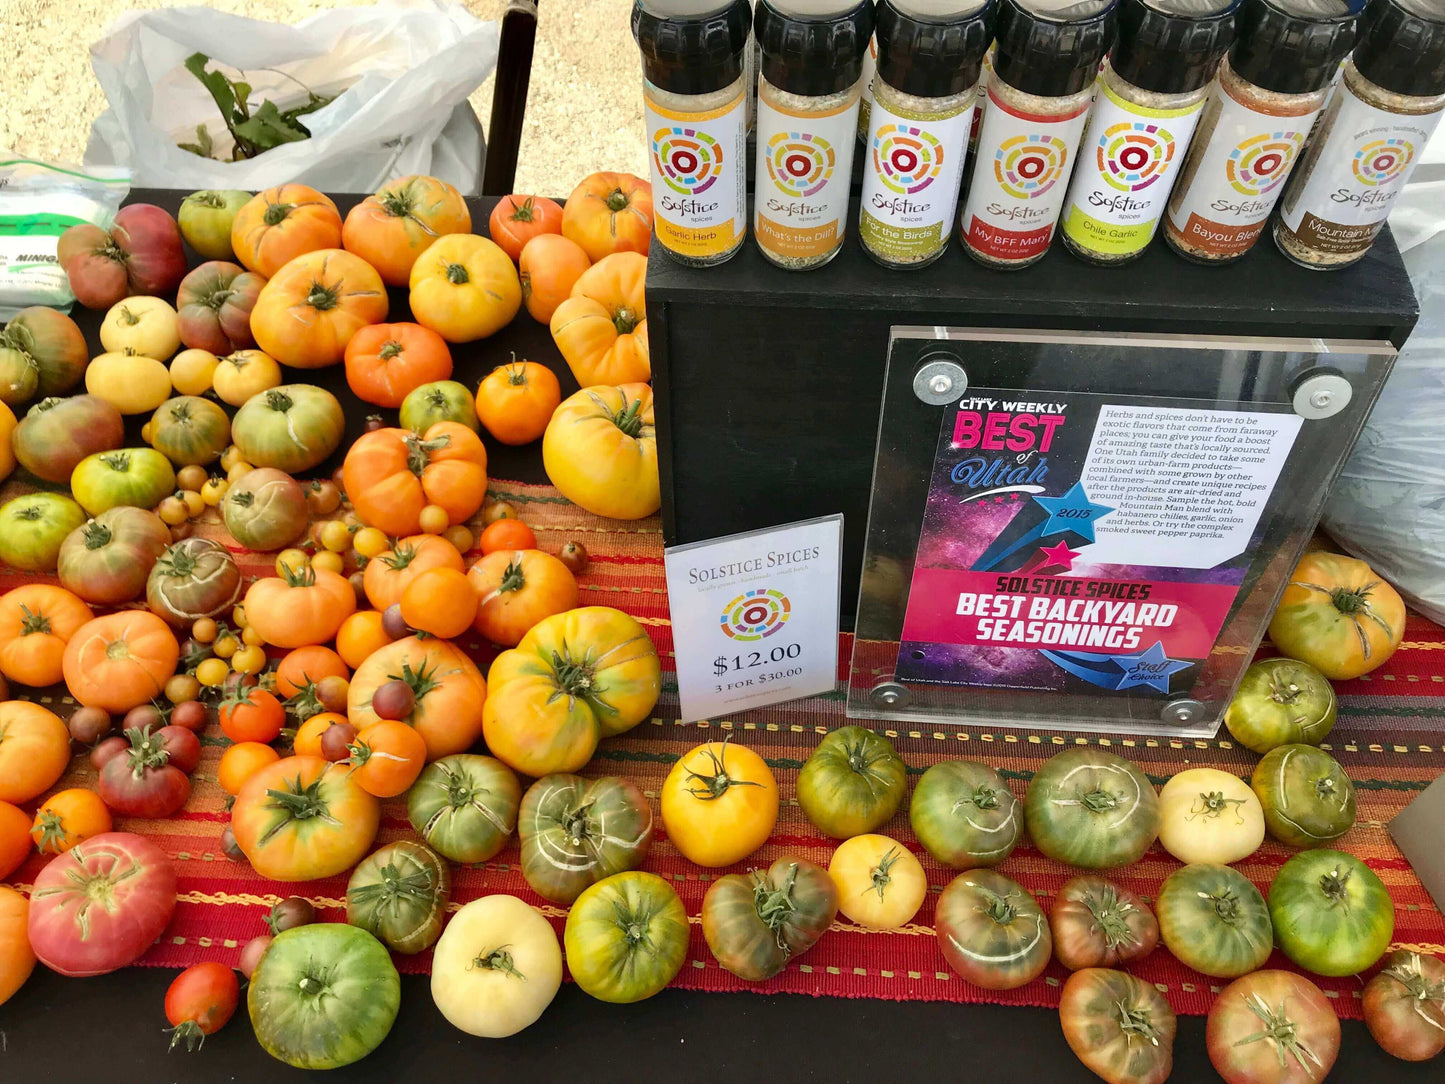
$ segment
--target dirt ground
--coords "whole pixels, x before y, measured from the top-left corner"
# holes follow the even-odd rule
[[[539,27],[516,184],[517,191],[566,195],[582,175],[597,169],[618,169],[646,175],[640,69],[628,26],[629,0],[539,0]],[[105,107],[105,98],[91,72],[88,48],[123,10],[176,6],[168,0],[0,0],[0,65],[8,73],[6,93],[0,96],[0,149],[57,161],[80,162],[93,120]],[[293,22],[327,9],[357,5],[357,0],[210,0],[207,6],[260,19]],[[489,78],[470,98],[484,125],[490,113],[493,81]],[[481,19],[498,19],[505,0],[463,0]]]

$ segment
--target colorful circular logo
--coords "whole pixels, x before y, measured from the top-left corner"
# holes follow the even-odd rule
[[[889,123],[880,127],[872,139],[872,154],[875,173],[884,186],[897,193],[914,194],[926,188],[940,173],[944,160],[944,148],[935,136],[916,127],[898,123]]]
[[[1296,131],[1278,131],[1254,136],[1239,143],[1231,152],[1225,164],[1226,178],[1234,189],[1246,196],[1259,196],[1267,193],[1279,185],[1287,175],[1290,165],[1304,140],[1304,133]]]
[[[1101,135],[1096,148],[1097,166],[1105,181],[1113,188],[1127,192],[1144,190],[1163,176],[1175,154],[1175,141],[1171,133],[1155,124],[1125,121],[1111,126]]]
[[[1068,146],[1058,137],[1032,133],[1013,137],[1003,142],[996,152],[994,166],[996,179],[1004,191],[1016,198],[1027,199],[1037,198],[1047,192],[1061,177],[1068,160]]]
[[[730,638],[741,641],[757,641],[773,635],[785,625],[791,613],[790,601],[784,593],[771,589],[755,589],[740,595],[727,605],[720,618],[721,630]]]
[[[686,195],[698,195],[710,188],[718,179],[722,170],[724,154],[722,146],[711,135],[694,129],[679,126],[659,128],[652,138],[652,150],[654,165],[666,184],[676,192]]]
[[[1353,160],[1352,167],[1356,179],[1366,186],[1377,186],[1386,184],[1398,177],[1409,165],[1413,157],[1413,146],[1408,140],[1396,138],[1368,142],[1358,149]]]
[[[832,175],[835,164],[835,152],[827,141],[810,133],[792,132],[779,132],[770,139],[766,161],[770,178],[777,187],[788,195],[796,197],[808,197],[822,189]]]

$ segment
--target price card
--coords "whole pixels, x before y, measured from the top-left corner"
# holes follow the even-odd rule
[[[836,684],[843,518],[841,514],[665,549],[665,562],[682,720],[706,719],[834,690]]]

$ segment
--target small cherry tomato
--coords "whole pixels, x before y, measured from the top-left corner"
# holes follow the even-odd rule
[[[345,714],[349,689],[349,679],[337,675],[328,675],[316,683],[315,692],[316,698],[327,711]]]
[[[293,741],[293,753],[298,756],[309,756],[318,757],[322,755],[320,741],[323,734],[333,725],[347,722],[346,715],[338,713],[322,712],[307,718],[296,731]]]
[[[228,446],[223,452],[219,461],[221,469],[227,471],[237,462],[242,460],[242,456],[239,448],[233,444]]]
[[[500,519],[510,518],[514,519],[519,518],[515,508],[508,502],[499,501],[490,503],[485,506],[483,512],[483,523],[488,526]]]
[[[533,531],[518,519],[509,518],[496,521],[483,530],[479,539],[479,546],[484,555],[503,550],[516,550],[535,549],[537,545],[536,537]]]
[[[199,491],[208,479],[206,469],[199,465],[191,464],[181,468],[176,473],[177,484],[183,490]]]
[[[230,661],[236,671],[246,674],[259,674],[266,666],[267,658],[264,648],[258,645],[248,645],[237,651]]]
[[[313,480],[306,488],[307,503],[312,514],[324,516],[335,512],[341,503],[341,491],[335,483],[328,480]]]
[[[183,498],[173,495],[165,498],[157,505],[156,511],[164,523],[170,526],[175,526],[185,522],[191,517]]]
[[[126,737],[115,735],[103,739],[95,745],[90,754],[89,758],[93,767],[99,770],[110,760],[131,748],[131,743]]]
[[[374,527],[363,527],[352,537],[353,547],[357,553],[369,559],[376,557],[390,549],[390,543],[385,533]]]
[[[339,575],[344,574],[345,564],[342,554],[329,550],[315,554],[311,562],[313,568],[332,572]]]
[[[294,928],[315,923],[317,919],[315,908],[308,899],[298,896],[290,896],[273,905],[265,921],[273,936]]]
[[[560,561],[575,575],[579,575],[586,571],[590,564],[590,557],[584,545],[574,540],[569,540],[559,549],[558,556]]]
[[[295,577],[304,571],[310,562],[310,556],[306,551],[299,548],[292,547],[283,550],[277,554],[274,566],[276,575],[285,578]]]
[[[186,488],[180,491],[179,496],[184,502],[191,518],[201,515],[204,511],[206,506],[204,500],[197,489]]]
[[[210,507],[218,506],[229,488],[229,479],[219,475],[210,477],[201,488],[200,492],[203,502]]]
[[[379,718],[386,720],[402,720],[410,716],[415,706],[415,692],[405,680],[396,679],[388,681],[377,687],[373,694],[372,709]]]
[[[165,725],[166,721],[164,714],[155,704],[143,704],[131,709],[123,717],[120,730],[155,728]]]
[[[171,725],[180,726],[198,733],[204,730],[209,721],[209,713],[206,705],[196,698],[192,698],[175,704],[171,714]]]
[[[170,525],[169,529],[173,543],[181,541],[191,536],[194,532],[194,525],[188,520],[178,524]]]
[[[245,864],[247,860],[244,853],[235,839],[234,833],[228,824],[222,831],[221,840],[222,851],[230,860]]]
[[[202,685],[209,688],[217,687],[223,684],[229,671],[227,662],[219,658],[209,658],[199,664],[196,671],[196,676]]]
[[[440,535],[450,526],[450,520],[447,511],[440,505],[431,504],[426,506],[421,510],[418,521],[422,531],[427,534]]]
[[[382,616],[383,628],[386,633],[393,641],[410,636],[413,632],[402,617],[400,603],[393,603],[387,607]]]
[[[223,630],[216,638],[212,649],[217,658],[224,660],[230,659],[241,648],[242,644],[239,637],[229,630]]]
[[[165,1013],[172,1026],[171,1050],[184,1041],[187,1051],[193,1051],[202,1046],[205,1036],[215,1033],[230,1020],[236,1009],[239,997],[239,984],[234,970],[215,961],[206,961],[191,966],[180,973],[168,988],[165,998]]]
[[[328,520],[321,527],[318,540],[325,549],[338,554],[352,547],[352,533],[343,520]]]
[[[251,626],[248,626],[242,630],[241,636],[242,644],[250,646],[259,646],[264,644],[264,640],[258,631]]]
[[[167,725],[159,729],[156,733],[161,739],[170,764],[188,774],[194,771],[199,762],[201,754],[200,740],[194,732],[184,727],[173,725]]]
[[[164,692],[167,699],[173,704],[193,700],[200,694],[200,683],[193,675],[178,673],[166,681],[164,688]]]
[[[217,622],[212,618],[200,618],[192,625],[191,638],[203,644],[213,643],[217,637],[219,630]]]
[[[227,470],[227,481],[232,484],[236,482],[245,475],[249,473],[255,468],[247,462],[238,460]]]
[[[349,722],[332,724],[321,736],[320,745],[323,758],[333,762],[347,759],[350,754],[349,744],[356,738],[357,728]]]
[[[222,732],[234,742],[272,742],[280,733],[284,724],[284,710],[279,700],[271,693],[258,688],[242,688],[221,702],[218,714]]]
[[[449,542],[464,556],[469,553],[475,543],[474,535],[466,526],[458,524],[450,527],[443,533],[442,537]]]
[[[113,722],[108,712],[98,707],[80,707],[73,712],[68,720],[67,725],[71,738],[80,744],[92,746],[111,733],[113,726]]]
[[[247,627],[249,623],[246,617],[244,606],[243,604],[237,604],[232,611],[232,620],[236,627],[243,629]]]
[[[238,963],[238,969],[249,982],[262,957],[273,941],[273,937],[268,934],[264,934],[250,940],[242,949]]]

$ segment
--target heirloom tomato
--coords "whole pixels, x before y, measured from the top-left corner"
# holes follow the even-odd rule
[[[1207,862],[1227,864],[1239,861],[1254,853],[1263,841],[1265,832],[1264,814],[1258,799],[1247,783],[1234,774],[1216,769],[1198,768],[1177,773],[1165,785],[1159,794],[1160,816],[1159,840],[1165,850],[1184,863]]]
[[[514,354],[512,361],[493,369],[479,384],[476,397],[476,409],[481,423],[494,438],[507,445],[524,445],[541,438],[552,415],[561,401],[560,386],[555,374],[546,366],[530,361],[517,361]]]
[[[1330,754],[1310,745],[1283,745],[1271,750],[1257,764],[1250,783],[1262,806],[1265,822],[1270,834],[1287,845],[1298,847],[1320,847],[1342,837],[1355,823],[1356,799],[1352,781]]]
[[[149,573],[146,588],[147,606],[156,614],[175,627],[183,628],[199,620],[216,617],[231,608],[240,596],[242,577],[235,560],[224,545],[211,539],[189,537],[169,547],[156,561]]]
[[[100,796],[111,810],[122,815],[155,819],[171,816],[185,805],[191,795],[191,783],[185,771],[170,763],[171,753],[166,749],[164,736],[148,728],[133,728],[124,731],[131,747],[107,760],[100,771],[97,787]]]
[[[267,690],[258,687],[248,688],[242,686],[233,690],[220,703],[217,715],[222,733],[233,742],[272,742],[279,736],[285,723],[285,711],[277,697]]]
[[[471,216],[465,200],[455,186],[431,176],[408,175],[389,182],[375,193],[353,207],[343,223],[342,246],[374,266],[388,286],[400,287],[408,285],[410,272],[417,259],[441,236],[471,233]]]
[[[341,245],[342,223],[337,207],[329,197],[305,185],[291,184],[272,188],[255,195],[235,213],[231,231],[231,246],[236,259],[248,269],[270,278],[296,257],[312,251],[337,248]]]
[[[1048,922],[1033,895],[1009,878],[990,869],[976,869],[960,874],[945,888],[938,901],[935,917],[936,934],[945,959],[956,973],[974,985],[993,990],[1013,989],[1032,981],[1045,969],[1052,955],[1052,939]]]
[[[229,795],[236,796],[249,778],[268,765],[276,763],[280,758],[279,753],[269,745],[258,742],[241,742],[230,745],[222,755],[217,767],[217,778],[222,789]],[[300,744],[299,733],[296,744]],[[301,749],[296,752],[301,756]]]
[[[349,679],[350,673],[341,657],[328,647],[314,645],[298,648],[288,653],[276,670],[276,692],[283,697],[294,697],[309,690],[314,693],[314,687],[327,677],[338,677],[344,680]]]
[[[650,381],[651,372],[644,288],[648,258],[631,251],[609,255],[583,273],[574,285],[569,297],[554,309],[549,325],[551,335],[580,387],[605,386]]]
[[[345,429],[345,417],[340,403],[331,392],[311,384],[292,384],[268,389],[253,396],[238,410],[232,424],[233,440],[245,461],[258,468],[274,468],[293,474],[309,470],[325,460],[340,445]]]
[[[537,779],[523,797],[517,821],[522,872],[527,882],[542,898],[568,906],[589,886],[612,875],[639,867],[647,854],[653,834],[652,810],[643,792],[628,780],[612,776],[589,780],[574,775],[556,774]]]
[[[183,199],[177,217],[178,226],[183,237],[198,254],[211,261],[230,260],[234,255],[231,239],[232,226],[238,213],[252,198],[251,193],[241,190],[203,190],[192,193]]]
[[[826,734],[804,764],[797,778],[797,797],[800,808],[817,829],[837,840],[874,831],[892,818],[900,806],[907,790],[906,765],[887,739],[861,726],[844,726]]]
[[[372,654],[393,641],[384,628],[382,614],[375,610],[359,610],[344,621],[336,636],[336,650],[349,667],[356,668]]]
[[[0,801],[0,879],[8,877],[29,858],[32,848],[33,825],[27,813],[18,806],[7,801]],[[52,846],[49,853],[59,853],[60,849]],[[3,901],[0,901],[0,912],[3,912]],[[0,978],[1,986],[4,978]]]
[[[450,568],[460,571],[463,567],[461,557],[457,550],[443,539],[432,535],[415,534],[400,539],[388,550],[369,560],[364,573],[364,587],[368,600],[377,611],[385,611],[388,607],[398,604],[407,585],[420,573],[437,568]]]
[[[69,316],[42,305],[23,309],[14,315],[0,334],[0,401],[13,408],[37,396],[46,397],[58,396],[70,391],[79,381],[89,361],[89,353],[83,333]]]
[[[1325,552],[1306,553],[1295,567],[1269,625],[1270,640],[1285,654],[1309,664],[1331,680],[1353,679],[1376,668],[1389,659],[1404,638],[1405,606],[1397,591],[1374,572],[1364,561]]]
[[[451,918],[435,948],[431,964],[431,992],[437,1008],[451,1024],[466,1033],[488,1038],[504,1038],[533,1024],[556,996],[562,980],[562,952],[551,923],[528,904],[511,895],[494,894],[467,903]]]
[[[14,454],[20,465],[45,481],[68,484],[75,467],[89,455],[119,448],[124,442],[124,418],[114,405],[96,396],[84,394],[68,398],[49,398],[36,403],[17,424],[12,436]]]
[[[526,244],[536,237],[547,235],[560,235],[563,210],[554,200],[538,196],[512,194],[501,198],[491,211],[488,224],[488,234],[513,261],[518,261]]]
[[[345,367],[348,384],[354,393],[365,402],[388,408],[398,408],[409,394],[425,384],[446,380],[452,375],[453,363],[447,343],[435,332],[416,323],[371,324],[357,331],[346,346]]]
[[[27,931],[29,904],[27,897],[8,885],[0,885],[0,1006],[10,999],[28,980],[36,962],[36,955],[31,947]]]
[[[1281,867],[1269,889],[1269,911],[1278,945],[1290,960],[1316,974],[1337,977],[1358,974],[1376,962],[1390,945],[1394,930],[1394,904],[1383,882],[1359,858],[1338,851],[1318,849],[1299,852]]]
[[[1313,666],[1290,658],[1278,657],[1254,663],[1247,670],[1225,714],[1225,722],[1232,736],[1244,746],[1262,755],[1281,745],[1296,744],[1318,745],[1331,731],[1336,720],[1337,702],[1333,687]]]
[[[243,546],[256,551],[279,551],[305,535],[310,518],[304,489],[290,474],[276,468],[257,468],[243,475],[227,488],[220,505],[227,531]]]
[[[357,866],[349,881],[346,894],[346,921],[365,929],[393,951],[405,954],[416,954],[432,946],[441,934],[451,890],[451,877],[448,864],[426,846],[409,840],[401,840],[379,848]]]
[[[0,702],[0,800],[12,803],[25,803],[42,794],[57,782],[68,766],[70,757],[69,734],[64,723],[48,709],[29,701],[13,700]]]
[[[244,604],[250,625],[265,643],[284,648],[292,648],[325,643],[333,639],[341,624],[356,608],[355,592],[348,580],[335,572],[309,566],[296,572],[287,568],[285,577],[268,577],[255,581],[247,591]]]
[[[979,761],[955,760],[932,765],[919,779],[910,802],[910,823],[920,842],[935,859],[957,870],[996,866],[1006,859],[1017,844],[1022,830],[1022,812],[1012,791],[995,770]]]
[[[648,254],[652,231],[652,195],[650,182],[634,175],[616,172],[598,172],[585,177],[572,192],[564,205],[561,233],[581,246],[594,263],[613,253],[626,252]]]
[[[1381,1048],[1393,1056],[1408,1061],[1430,1060],[1445,1050],[1445,963],[1436,957],[1409,950],[1399,950],[1388,955],[1383,961],[1383,967],[1366,985],[1363,995],[1363,1013],[1369,1031]]]
[[[489,641],[505,646],[516,646],[529,630],[545,618],[576,608],[578,604],[578,590],[575,578],[557,558],[535,549],[497,551],[486,555],[467,572],[478,601],[474,624],[477,631]]]
[[[896,929],[910,923],[928,893],[926,875],[917,858],[900,844],[886,836],[865,833],[844,841],[835,851],[829,866],[829,874],[837,888],[839,910],[851,920],[867,928],[885,930]]]
[[[91,604],[112,605],[133,599],[143,593],[151,567],[170,544],[171,536],[167,525],[153,512],[129,506],[121,506],[105,511],[71,533],[62,546],[58,560],[58,574],[61,584]]]
[[[174,469],[163,453],[147,447],[123,449],[92,455],[77,465],[71,479],[71,489],[82,506],[93,516],[118,506],[134,506],[150,510],[176,488]]]
[[[1122,971],[1100,968],[1088,968],[1074,972],[1064,984],[1060,1004],[1060,1018],[1065,1039],[1080,1061],[1095,1074],[1111,1084],[1162,1084],[1172,1073],[1172,1051],[1178,1020],[1165,998],[1153,985]]]
[[[511,322],[521,305],[521,289],[517,271],[508,255],[491,240],[470,234],[451,234],[436,241],[416,260],[409,277],[411,310],[417,322],[435,331],[450,343],[465,343],[490,336]]]
[[[152,412],[170,396],[172,389],[168,368],[161,360],[144,355],[110,352],[97,356],[85,370],[86,391],[110,402],[124,415]]]
[[[405,587],[400,603],[402,619],[417,632],[443,638],[456,638],[471,629],[477,610],[477,594],[470,580],[459,570],[442,568],[422,572]]]
[[[215,372],[219,365],[219,357],[214,353],[200,348],[188,348],[176,356],[170,364],[170,374],[174,392],[181,395],[202,396],[213,390]]]
[[[483,863],[500,852],[516,827],[521,794],[520,784],[510,769],[493,757],[470,754],[456,754],[442,758],[425,769],[407,794],[408,819],[423,840],[444,857],[463,863]]]
[[[1159,835],[1159,800],[1151,782],[1134,763],[1105,751],[1075,747],[1053,756],[1035,775],[1028,788],[1024,804],[1025,822],[1031,839],[1048,858],[1087,869],[1102,869],[1130,865],[1139,860]]]
[[[367,931],[344,923],[315,923],[286,930],[275,937],[254,969],[247,991],[248,1012],[257,1041],[272,1057],[300,1069],[330,1069],[346,1066],[368,1055],[388,1036],[400,1006],[400,978],[385,947]]]
[[[632,616],[608,607],[592,605],[545,618],[523,636],[517,647],[499,655],[489,670],[490,693],[483,707],[483,730],[489,750],[517,771],[534,776],[579,770],[591,759],[601,738],[624,733],[649,716],[660,692],[660,662],[646,630]]]
[[[1168,949],[1184,964],[1210,977],[1233,978],[1262,967],[1271,953],[1273,933],[1270,911],[1258,889],[1242,874],[1227,865],[1195,863],[1174,871],[1164,882],[1154,900],[1161,938]]]
[[[661,504],[652,390],[641,383],[613,387],[599,386],[582,389],[563,402],[554,413],[543,436],[543,463],[548,477],[564,497],[594,514],[620,519],[640,519],[657,511]]]
[[[231,423],[225,412],[212,401],[194,396],[178,396],[162,404],[152,416],[149,443],[173,463],[181,466],[193,464],[206,465],[218,459],[231,440]]]
[[[134,297],[119,302],[108,310],[99,330],[99,338],[106,352],[141,355],[164,362],[174,355],[180,346],[177,311],[161,297]]]
[[[126,832],[111,832],[92,837],[51,860],[35,878],[28,918],[28,938],[37,958],[57,973],[75,978],[102,975],[132,964],[148,950],[169,923],[176,901],[176,872],[163,850],[143,837]]]
[[[668,839],[686,857],[697,865],[713,868],[736,864],[761,847],[776,825],[779,801],[777,783],[763,758],[748,748],[729,744],[726,740],[698,745],[676,761],[664,782],[660,797],[661,816]]]
[[[245,782],[232,808],[231,825],[237,843],[258,874],[271,880],[290,881],[312,880],[341,873],[359,862],[374,841],[379,823],[379,802],[351,779],[345,765],[333,764],[317,757],[291,756],[263,768]]]
[[[427,750],[424,738],[413,728],[405,723],[387,720],[374,724],[357,734],[349,746],[349,761],[353,775],[359,784],[370,793],[383,798],[400,795],[413,785],[426,765]]]
[[[1229,984],[1216,998],[1207,1016],[1206,1041],[1210,1061],[1227,1084],[1318,1084],[1326,1078],[1336,1059],[1341,1043],[1341,1026],[1329,999],[1307,978],[1282,970],[1260,970],[1244,976]]]
[[[36,492],[13,498],[0,507],[0,560],[17,570],[31,572],[50,572],[56,569],[60,550],[67,536],[85,522],[86,516],[80,505],[66,495]]]
[[[689,940],[688,916],[674,889],[663,879],[651,873],[631,871],[613,875],[587,888],[570,908],[564,931],[565,956],[574,982],[593,998],[614,1003],[630,1003],[643,1000],[661,991],[677,975],[685,958]]]
[[[1142,959],[1153,951],[1159,940],[1159,926],[1154,914],[1139,896],[1096,875],[1080,875],[1065,883],[1058,893],[1049,915],[1055,958],[1071,971],[1094,967],[1107,967]]]
[[[137,610],[125,610],[95,618],[75,632],[67,644],[63,664],[66,685],[79,703],[113,712],[124,712],[159,697],[167,680],[174,674],[179,657],[179,645],[169,627],[153,613]]]
[[[485,556],[503,550],[514,550],[535,549],[538,544],[534,532],[518,519],[508,517],[487,524],[478,537],[477,542],[478,547]]]
[[[410,636],[387,645],[368,656],[353,675],[348,690],[347,713],[352,723],[361,731],[382,720],[373,706],[373,697],[381,686],[393,681],[405,682],[413,694],[413,707],[400,719],[414,727],[426,742],[430,761],[469,749],[482,734],[484,706],[489,702],[487,681],[465,652],[448,641]]]
[[[787,856],[775,860],[766,872],[755,870],[748,875],[732,874],[716,879],[704,897],[701,914],[703,931],[711,952],[722,966],[747,981],[764,981],[780,972],[794,956],[807,952],[830,926],[838,910],[837,890],[827,871],[803,859]]]
[[[479,436],[466,426],[453,422],[437,422],[421,433],[403,429],[383,428],[358,437],[346,455],[343,467],[343,487],[360,519],[394,537],[414,535],[420,532],[421,512],[429,505],[440,505],[451,523],[463,523],[480,509],[487,489],[487,455]]]
[[[71,226],[61,235],[55,253],[78,301],[87,308],[104,309],[127,296],[136,294],[163,295],[172,293],[185,273],[187,263],[180,231],[169,212],[152,204],[132,203],[119,209],[108,232],[89,222]]]
[[[93,612],[81,599],[68,590],[48,584],[31,584],[12,589],[0,598],[0,674],[10,681],[34,687],[43,687],[61,682],[63,676],[63,658],[66,644],[76,631],[93,618]]]
[[[106,804],[96,792],[85,788],[68,788],[50,796],[38,809],[31,830],[37,849],[43,854],[55,854],[64,853],[85,840],[112,831],[112,818]]]
[[[213,1034],[226,1024],[234,1013],[239,997],[239,986],[234,969],[215,961],[206,961],[187,968],[173,980],[165,995],[165,1013],[172,1026],[169,1050],[184,1042],[187,1050],[193,1052],[202,1046],[206,1035]]]
[[[364,326],[385,321],[390,303],[379,273],[361,258],[338,248],[327,248],[297,256],[273,274],[261,290],[251,314],[251,329],[258,347],[282,364],[303,369],[317,369],[342,362],[349,339]]]
[[[476,432],[479,425],[472,394],[463,384],[453,380],[440,380],[421,385],[406,395],[398,412],[401,428],[415,432],[424,432],[436,423],[446,421],[458,423]]]
[[[216,394],[223,402],[239,408],[260,392],[280,386],[283,378],[280,367],[274,358],[260,350],[242,349],[220,358],[212,374],[212,380]]]
[[[540,323],[549,324],[556,310],[570,295],[575,284],[592,264],[586,253],[576,242],[557,234],[544,234],[533,238],[525,244],[517,261],[524,305],[531,316]]]

